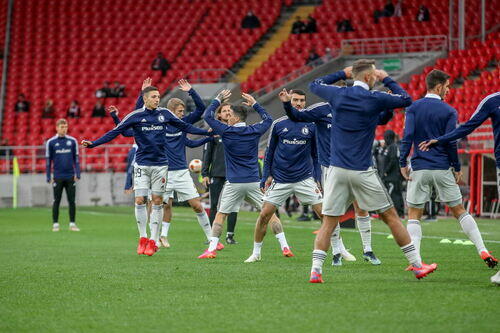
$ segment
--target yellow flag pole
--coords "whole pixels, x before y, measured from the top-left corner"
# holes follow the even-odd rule
[[[16,156],[13,159],[13,208],[16,209],[17,207],[17,203],[18,195],[17,190],[18,186],[17,186],[20,173],[18,161]]]

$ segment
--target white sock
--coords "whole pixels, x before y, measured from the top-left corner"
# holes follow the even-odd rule
[[[170,226],[170,222],[164,221],[162,223],[161,236],[164,237],[168,237],[168,234]]]
[[[74,222],[70,222],[69,225],[69,227],[75,227],[76,225],[76,223]]]
[[[485,246],[481,235],[475,220],[469,213],[464,213],[458,219],[461,226],[464,232],[468,237],[474,244],[479,254],[483,251],[487,251]]]
[[[363,252],[370,252],[372,251],[371,242],[371,220],[370,215],[366,215],[368,216],[357,216],[356,219],[357,227],[361,237],[363,248]]]
[[[261,247],[262,249],[263,242],[257,243],[259,242],[254,242],[253,253],[254,256],[260,256],[261,254]]]
[[[417,251],[412,241],[410,243],[406,245],[401,247],[401,249],[409,262],[412,266],[419,267],[422,265],[420,255]]]
[[[324,261],[326,258],[327,254],[325,251],[319,250],[314,250],[312,256],[313,258],[312,263],[312,267],[311,272],[315,272],[319,274],[322,274],[322,268]]]
[[[332,254],[335,255],[341,253],[341,247],[340,242],[341,244],[340,233],[340,225],[339,223],[332,234],[331,238]]]
[[[53,228],[59,228],[60,224],[59,226],[59,223],[53,223]]]
[[[207,238],[207,240],[210,240],[211,234],[211,228],[209,218],[206,212],[204,211],[200,213],[196,213],[196,214],[198,221],[199,224],[203,230]]]
[[[161,205],[152,205],[152,207],[150,215],[150,237],[157,243],[159,242],[160,224],[163,218],[163,206]]]
[[[147,229],[146,231],[147,226],[147,222],[148,218],[147,213],[147,209],[145,204],[140,205],[136,204],[135,207],[135,215],[138,227],[139,234],[141,238],[147,238]]]
[[[420,247],[422,236],[422,231],[420,223],[418,220],[410,220],[409,218],[407,225],[407,230],[411,238],[411,239],[415,246],[417,252],[420,253]]]
[[[210,242],[209,246],[208,251],[210,251],[212,252],[216,250],[217,246],[217,245],[219,242],[219,238],[217,237],[212,237],[210,238]]]
[[[278,240],[280,244],[281,248],[281,250],[284,250],[284,248],[289,248],[284,232],[282,232],[275,235],[275,236]]]

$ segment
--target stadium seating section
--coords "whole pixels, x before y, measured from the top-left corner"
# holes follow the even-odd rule
[[[478,79],[465,80],[462,86],[454,89],[452,88],[446,98],[446,101],[456,108],[459,114],[459,122],[465,122],[471,117],[480,101],[489,94],[498,91],[500,84],[500,75],[498,67],[492,71],[484,70],[487,65],[500,60],[500,33],[489,34],[487,42],[482,43],[478,41],[472,42],[470,48],[463,50],[455,50],[450,52],[447,58],[438,59],[435,66],[426,67],[421,74],[413,75],[409,82],[401,85],[407,90],[414,100],[422,97],[426,93],[425,78],[428,72],[435,68],[443,70],[451,75],[451,82],[453,82],[458,78],[465,78],[470,75],[473,71],[482,71]],[[401,136],[403,134],[404,122],[404,115],[399,111],[392,122],[385,126],[379,126],[377,129],[377,137],[381,138],[385,130],[389,128],[393,130]],[[478,140],[487,140],[492,139],[491,127],[484,136],[474,137]]]
[[[248,79],[243,85],[244,90],[254,91],[264,87],[270,83],[305,65],[310,50],[314,49],[319,55],[324,56],[326,47],[332,50],[340,48],[341,39],[361,39],[379,37],[396,37],[434,35],[448,35],[449,13],[448,1],[424,1],[425,5],[430,9],[431,22],[417,22],[416,17],[421,0],[404,0],[403,17],[387,17],[381,18],[378,24],[374,23],[373,12],[384,7],[386,0],[373,0],[369,1],[361,0],[324,0],[322,4],[316,8],[312,16],[317,19],[318,32],[313,34],[290,35],[289,39],[258,69]],[[467,35],[478,35],[480,31],[480,0],[467,0],[466,5],[467,20],[466,29]],[[356,31],[343,33],[337,33],[337,22],[348,18]],[[487,29],[491,27],[498,22],[498,14],[496,10],[486,11]],[[499,8],[500,1],[494,0],[489,5],[493,8]],[[456,25],[454,31],[459,31]]]
[[[160,87],[165,88],[192,70],[198,68],[229,68],[244,55],[275,21],[279,15],[281,3],[271,0],[213,0],[156,0],[152,8],[133,0],[116,1],[72,0],[49,1],[27,0],[15,0],[13,19],[6,106],[3,125],[3,135],[12,145],[40,145],[54,133],[54,119],[42,119],[41,115],[45,100],[51,99],[55,101],[56,118],[65,117],[71,100],[79,100],[83,116],[79,119],[70,119],[70,134],[78,138],[96,138],[114,126],[110,118],[89,118],[96,101],[95,92],[106,81],[117,81],[126,85],[127,98],[108,98],[105,102],[106,106],[115,105],[127,114],[133,106],[142,81],[146,76],[151,76],[155,82],[159,82],[161,73],[150,69],[151,64],[157,53],[162,51],[173,67],[161,81]],[[262,28],[251,30],[240,28],[241,20],[248,10],[253,10],[260,19]],[[31,103],[30,113],[14,114],[14,106],[19,93],[24,93]],[[103,157],[94,155],[83,162],[84,166],[90,165],[94,169]],[[30,169],[32,157],[21,160],[21,169]],[[132,143],[131,139],[119,137],[113,143]],[[37,170],[43,170],[43,160],[39,158],[37,162]],[[16,156],[23,156],[23,151],[16,151]],[[2,11],[5,21],[6,9]],[[211,75],[210,80],[219,79]]]
[[[224,72],[191,72],[195,69],[212,68],[230,68],[248,51],[277,20],[282,6],[281,1],[269,0],[156,0],[153,7],[144,6],[133,0],[116,1],[112,0],[59,0],[56,7],[54,1],[15,0],[11,35],[6,106],[3,121],[3,137],[16,146],[39,145],[54,134],[54,119],[42,119],[42,109],[45,101],[51,99],[55,101],[56,118],[65,117],[71,100],[79,100],[82,111],[82,118],[69,119],[71,135],[80,140],[84,138],[96,138],[114,126],[109,117],[91,118],[92,109],[96,101],[95,92],[106,81],[117,81],[126,85],[127,98],[106,98],[105,105],[118,105],[122,116],[132,109],[143,78],[151,76],[163,90],[190,72],[189,79],[199,79],[211,82],[218,80]],[[318,24],[318,34],[292,35],[243,85],[243,90],[255,90],[304,65],[308,53],[313,47],[322,56],[327,48],[338,48],[342,39],[399,36],[448,34],[448,1],[425,2],[431,13],[431,22],[416,22],[415,17],[420,0],[405,0],[404,17],[382,18],[379,24],[373,24],[373,10],[383,7],[385,1],[343,0],[324,0],[313,14]],[[450,52],[448,58],[439,60],[436,67],[451,73],[454,78],[464,78],[474,70],[482,70],[491,60],[499,58],[498,34],[491,34],[487,43],[473,42],[467,50]],[[499,86],[498,68],[495,72],[483,72],[480,80],[466,81],[462,88],[451,90],[449,101],[459,110],[461,122],[468,118],[481,98]],[[83,170],[124,170],[127,148],[99,149],[84,152],[81,157]],[[21,171],[29,171],[35,163],[37,172],[43,172],[45,164],[42,150],[32,157],[31,150],[18,149],[14,152],[20,159]],[[467,29],[470,34],[477,34],[479,29],[478,6],[480,0],[469,0],[467,11]],[[163,53],[173,66],[164,78],[149,68],[158,51]],[[406,86],[414,98],[420,97],[424,90],[424,76],[431,68],[426,68],[424,73],[414,76]],[[253,10],[260,19],[262,28],[247,31],[240,28],[241,20],[248,10]],[[19,93],[24,93],[31,103],[31,112],[16,114],[13,109]],[[336,22],[341,19],[350,19],[356,31],[342,34],[336,32]],[[5,0],[0,2],[0,35],[4,37],[7,6]],[[393,128],[398,134],[402,134],[403,116],[399,112],[388,128]],[[118,137],[113,143],[130,144],[131,138]],[[488,22],[494,22],[494,10],[487,13]],[[377,133],[379,137],[386,127],[380,127]]]

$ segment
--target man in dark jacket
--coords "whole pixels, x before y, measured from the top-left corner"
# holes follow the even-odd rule
[[[203,185],[209,189],[210,197],[210,223],[212,224],[216,214],[220,195],[226,180],[226,171],[224,153],[224,149],[221,137],[215,137],[213,141],[206,143],[204,147],[203,160],[203,165],[201,173],[203,178]],[[227,244],[237,244],[234,238],[235,229],[237,218],[237,213],[229,213],[228,220],[226,240]],[[226,122],[229,115],[230,108],[229,104],[223,103],[217,113],[217,116],[220,121]]]
[[[387,130],[384,134],[384,138],[385,144],[380,153],[379,160],[379,173],[381,176],[382,180],[390,195],[399,216],[404,217],[404,204],[402,194],[402,177],[399,168],[399,150],[396,141],[396,133],[391,130]]]

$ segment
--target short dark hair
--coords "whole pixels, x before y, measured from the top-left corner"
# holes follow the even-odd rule
[[[245,122],[247,118],[248,112],[248,110],[246,106],[240,105],[242,106],[238,105],[234,106],[233,104],[232,109],[232,110],[235,116],[239,118],[242,122]]]
[[[303,96],[306,96],[306,94],[303,90],[297,89],[292,89],[291,92],[291,94],[295,94]]]
[[[346,87],[347,85],[347,84],[345,80],[340,80],[338,81],[332,85],[336,86],[341,87]]]
[[[375,60],[373,59],[359,59],[353,63],[352,70],[352,75],[355,77],[361,73],[365,71],[373,68],[375,64]]]
[[[437,85],[446,83],[446,82],[450,77],[450,75],[440,70],[435,69],[431,71],[430,71],[426,77],[426,85],[428,90],[430,90],[434,89]]]
[[[158,91],[160,90],[156,87],[153,86],[150,86],[146,87],[146,88],[142,90],[142,94],[143,96],[148,93],[154,91]]]

